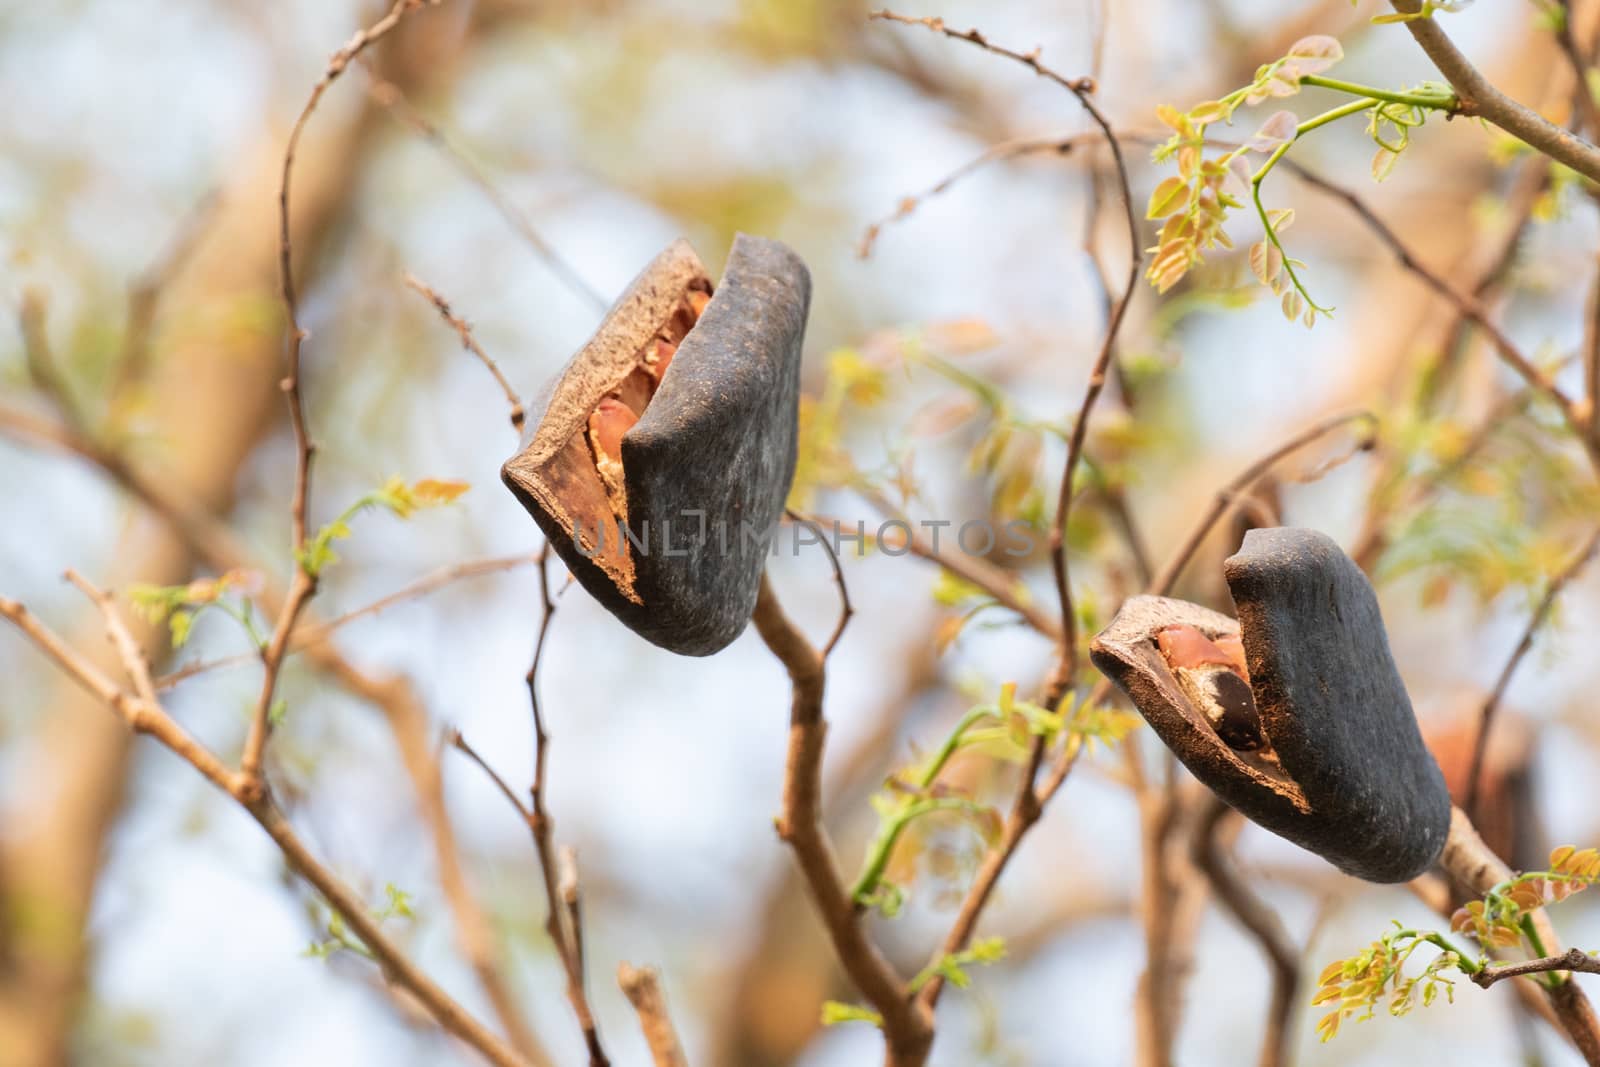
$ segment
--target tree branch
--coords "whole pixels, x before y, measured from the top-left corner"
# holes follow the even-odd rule
[[[243,773],[230,771],[217,756],[189,734],[155,701],[125,692],[15,601],[0,597],[0,614],[9,620],[72,677],[118,714],[137,733],[149,734],[197,770],[214,785],[239,803],[275,842],[292,868],[321,894],[382,967],[386,976],[415,996],[440,1026],[474,1048],[497,1067],[527,1067],[531,1063],[488,1029],[439,986],[384,933],[364,901],[317,860],[292,829],[268,793],[255,789]],[[100,608],[127,670],[134,676],[136,693],[154,691],[147,667],[106,594],[75,575],[73,579]]]
[[[1595,182],[1600,182],[1600,148],[1553,124],[1528,107],[1510,98],[1493,85],[1459,50],[1434,17],[1414,18],[1404,25],[1455,91],[1461,115],[1481,117],[1556,161],[1569,167]],[[1421,12],[1422,0],[1391,0],[1391,6],[1403,15]]]
[[[547,910],[546,929],[565,971],[567,998],[580,1027],[588,1053],[590,1067],[605,1067],[609,1065],[586,994],[581,919],[575,858],[564,849],[559,860],[553,839],[553,824],[546,807],[546,764],[549,746],[538,693],[538,675],[555,606],[550,594],[547,563],[549,552],[547,545],[538,559],[542,614],[531,663],[525,677],[534,729],[534,769],[527,807],[481,754],[477,753],[456,730],[451,733],[452,744],[483,770],[528,827],[538,857]]]
[[[624,962],[619,964],[617,976],[619,985],[639,1016],[641,1027],[651,1054],[654,1067],[689,1067],[671,1019],[655,971],[650,968],[635,968]]]
[[[1588,454],[1592,463],[1600,469],[1600,438],[1590,432],[1586,412],[1560,389],[1549,375],[1534,364],[1489,317],[1477,299],[1460,292],[1440,275],[1424,265],[1390,227],[1380,219],[1361,198],[1287,158],[1284,164],[1308,185],[1345,202],[1398,258],[1402,266],[1442,297],[1482,331],[1502,361],[1519,375],[1530,387],[1553,403]]]
[[[1473,982],[1486,989],[1504,979],[1541,973],[1556,972],[1579,972],[1600,974],[1600,961],[1580,949],[1573,948],[1562,954],[1514,963],[1488,966],[1470,976]]]
[[[1480,895],[1512,877],[1512,871],[1482,841],[1466,813],[1453,807],[1451,826],[1439,864],[1465,891],[1473,895]],[[1561,1026],[1572,1038],[1576,1047],[1589,1065],[1600,1065],[1600,1023],[1589,1000],[1577,984],[1569,978],[1543,990]],[[1529,913],[1545,952],[1560,955],[1560,942],[1544,908]]]
[[[307,538],[307,517],[312,459],[315,449],[307,428],[301,382],[301,352],[307,333],[299,321],[298,299],[294,280],[290,205],[291,183],[296,151],[305,128],[325,92],[363,51],[395,29],[409,12],[424,6],[437,6],[442,0],[396,0],[388,13],[370,26],[357,32],[348,43],[334,53],[292,126],[283,155],[278,193],[280,288],[287,324],[286,373],[281,385],[287,399],[296,449],[294,489],[291,501],[291,557],[297,562],[292,579],[263,657],[263,680],[242,753],[241,770],[250,790],[265,793],[262,764],[271,726],[273,698],[291,633],[302,610],[316,592],[317,579],[299,557]]]
[[[493,377],[502,390],[510,407],[510,421],[513,429],[521,433],[526,415],[524,406],[516,391],[501,371],[497,364],[480,346],[473,335],[469,324],[463,319],[454,314],[450,304],[432,288],[409,272],[404,275],[405,284],[431,302],[443,319],[457,334],[464,348],[477,357]]]
[[[1071,507],[1075,472],[1084,452],[1089,421],[1103,388],[1116,348],[1116,339],[1139,281],[1142,252],[1138,220],[1127,167],[1120,142],[1108,119],[1094,101],[1095,82],[1089,78],[1069,79],[1039,62],[1039,48],[1024,54],[993,43],[977,30],[957,31],[949,28],[941,18],[915,18],[884,10],[871,13],[870,18],[922,26],[952,39],[968,42],[988,52],[1021,63],[1036,74],[1071,92],[1097,127],[1111,151],[1119,183],[1129,237],[1129,268],[1125,287],[1110,311],[1100,349],[1091,367],[1088,383],[1073,425],[1057,496],[1057,505],[1051,529],[1050,553],[1061,613],[1062,631],[1057,665],[1046,685],[1045,706],[1053,706],[1073,686],[1078,660],[1076,621],[1071,592],[1064,538]]]
[[[776,820],[779,837],[792,848],[838,958],[858,990],[881,1016],[887,1048],[886,1067],[919,1067],[924,1063],[933,1038],[932,1014],[922,1002],[908,999],[904,983],[863,928],[860,915],[851,898],[823,822],[821,810],[821,769],[827,727],[822,705],[825,686],[825,660],[783,612],[769,581],[764,575],[752,621],[762,639],[788,672],[792,687],[791,724],[780,817]]]

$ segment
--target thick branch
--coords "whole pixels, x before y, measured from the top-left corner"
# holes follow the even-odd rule
[[[1546,120],[1536,112],[1501,92],[1463,55],[1434,17],[1412,19],[1406,25],[1413,37],[1450,84],[1458,97],[1460,113],[1485,119],[1556,161],[1565,165],[1596,182],[1600,182],[1600,148]],[[1390,0],[1394,9],[1404,14],[1414,14],[1421,10],[1421,0]]]
[[[1465,891],[1478,896],[1512,877],[1512,871],[1482,841],[1467,815],[1460,808],[1453,808],[1449,834],[1439,864]],[[1572,1038],[1578,1050],[1592,1067],[1600,1064],[1600,1023],[1588,998],[1570,978],[1544,990],[1560,1025]],[[1529,915],[1546,953],[1561,955],[1560,943],[1545,911],[1541,909]]]
[[[781,811],[777,824],[779,836],[792,848],[840,962],[860,993],[882,1015],[889,1067],[919,1067],[924,1063],[933,1038],[932,1014],[920,1003],[908,1000],[905,985],[862,926],[821,818],[821,768],[827,727],[822,706],[825,683],[824,658],[783,613],[769,582],[764,576],[753,618],[759,636],[788,671],[793,691],[790,732]]]

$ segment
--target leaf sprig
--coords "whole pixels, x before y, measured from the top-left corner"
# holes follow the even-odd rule
[[[1419,1005],[1430,1006],[1441,992],[1453,1003],[1453,982],[1447,972],[1473,977],[1491,965],[1490,950],[1528,946],[1538,957],[1546,954],[1532,921],[1532,913],[1548,904],[1558,902],[1600,881],[1600,850],[1564,846],[1551,852],[1548,870],[1522,873],[1491,888],[1480,900],[1471,901],[1452,915],[1450,930],[1468,937],[1484,950],[1474,957],[1439,932],[1411,929],[1395,923],[1396,928],[1355,955],[1329,964],[1319,977],[1312,1005],[1335,1003],[1336,1007],[1317,1022],[1316,1031],[1323,1042],[1333,1039],[1345,1019],[1354,1016],[1357,1023],[1374,1017],[1377,1003],[1387,995],[1389,1015],[1400,1017]],[[1414,952],[1427,943],[1441,950],[1417,975],[1407,975],[1404,968]],[[1536,974],[1534,979],[1549,984],[1560,980],[1551,974]]]
[[[314,578],[319,576],[323,569],[339,560],[332,543],[352,536],[350,523],[360,512],[376,508],[386,510],[403,520],[424,509],[441,506],[455,501],[471,487],[466,482],[426,479],[409,484],[393,476],[381,488],[364,494],[306,542],[297,553],[297,561],[306,574]]]
[[[1441,989],[1453,1004],[1453,981],[1443,972],[1461,969],[1465,959],[1437,934],[1407,929],[1396,923],[1396,928],[1355,955],[1332,963],[1319,975],[1317,992],[1312,999],[1313,1006],[1337,1001],[1337,1007],[1317,1021],[1316,1032],[1323,1043],[1334,1038],[1343,1020],[1353,1015],[1358,1023],[1373,1018],[1378,1001],[1389,992],[1388,1013],[1395,1017],[1406,1015],[1415,1005],[1431,1006]],[[1404,969],[1412,954],[1425,944],[1432,944],[1444,950],[1427,964],[1419,975],[1407,976]]]
[[[1295,217],[1291,209],[1268,209],[1260,196],[1262,183],[1300,137],[1350,115],[1370,112],[1367,132],[1378,148],[1370,169],[1378,181],[1387,177],[1410,140],[1410,131],[1424,123],[1430,110],[1453,110],[1458,102],[1449,87],[1432,83],[1398,90],[1378,89],[1322,76],[1344,57],[1341,45],[1335,38],[1317,34],[1294,43],[1283,58],[1258,68],[1254,81],[1216,100],[1205,101],[1183,112],[1164,104],[1156,113],[1174,134],[1153,152],[1156,162],[1176,161],[1179,173],[1158,183],[1147,205],[1147,219],[1164,220],[1145,277],[1162,293],[1167,292],[1203,261],[1207,251],[1234,247],[1225,229],[1229,212],[1243,206],[1243,194],[1249,192],[1265,236],[1249,250],[1251,271],[1280,298],[1284,316],[1310,326],[1334,309],[1315,302],[1300,277],[1306,265],[1288,254],[1281,238]],[[1276,111],[1248,139],[1208,158],[1207,128],[1218,123],[1232,123],[1238,109],[1296,95],[1306,86],[1331,89],[1353,98],[1345,103],[1302,122],[1291,110]],[[1253,170],[1249,158],[1253,153],[1263,158]]]
[[[914,996],[933,978],[940,977],[956,988],[965,989],[970,987],[972,979],[967,969],[974,965],[987,966],[1005,959],[1006,947],[1003,937],[991,937],[976,940],[967,948],[958,952],[946,954],[914,976],[907,986],[908,995]],[[882,1017],[880,1013],[860,1005],[828,1000],[822,1006],[821,1021],[825,1027],[847,1022],[864,1022],[882,1028]]]
[[[1032,702],[1017,699],[1015,682],[1002,685],[997,702],[977,706],[965,714],[934,754],[925,761],[891,776],[872,802],[881,822],[851,893],[858,907],[875,908],[888,918],[898,914],[906,898],[905,889],[885,877],[897,845],[914,823],[936,812],[956,812],[991,846],[1002,831],[999,811],[939,781],[940,775],[958,752],[981,747],[1004,759],[1023,760],[1037,737],[1050,744],[1065,733],[1071,745],[1117,744],[1142,721],[1133,713],[1095,705],[1078,705],[1070,694],[1055,711]]]
[[[244,570],[233,570],[215,578],[201,578],[182,585],[164,586],[141,584],[131,586],[127,592],[129,600],[152,623],[167,622],[171,647],[178,650],[188,641],[197,617],[207,609],[216,609],[233,618],[245,631],[255,648],[264,648],[267,642],[255,625],[254,606],[250,596],[259,586],[259,575]],[[229,592],[242,594],[235,600],[228,597]]]

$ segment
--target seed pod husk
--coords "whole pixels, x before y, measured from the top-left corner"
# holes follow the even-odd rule
[[[1095,665],[1125,691],[1156,732],[1196,777],[1232,806],[1268,829],[1322,856],[1347,873],[1375,882],[1407,881],[1432,866],[1444,845],[1450,822],[1450,798],[1438,766],[1422,741],[1411,705],[1392,658],[1375,595],[1364,574],[1328,537],[1309,529],[1253,529],[1223,568],[1239,621],[1187,602],[1155,597],[1133,597],[1091,645]],[[1156,643],[1156,634],[1171,626],[1192,626],[1213,641],[1237,633],[1243,640],[1249,683],[1268,748],[1263,752],[1236,751],[1224,743],[1179,685]]]
[[[691,248],[681,240],[666,249],[633,281],[599,328],[531,407],[529,427],[518,453],[502,467],[502,476],[580,583],[628,627],[663,648],[686,655],[710,655],[741,634],[754,608],[770,536],[781,516],[795,469],[801,348],[810,295],[810,276],[800,258],[779,242],[741,235],[735,238],[722,281],[715,288]]]

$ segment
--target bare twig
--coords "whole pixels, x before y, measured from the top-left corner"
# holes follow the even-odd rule
[[[463,319],[454,314],[449,303],[433,289],[409,272],[404,275],[405,284],[430,301],[445,321],[457,334],[464,348],[478,358],[494,378],[504,393],[510,408],[510,421],[513,428],[519,432],[523,429],[526,415],[522,401],[496,363],[480,346],[472,333],[470,325]]]
[[[996,144],[949,173],[921,192],[905,196],[899,201],[894,212],[868,225],[863,232],[857,247],[858,258],[865,259],[870,256],[884,227],[910,217],[924,202],[948,191],[959,182],[991,164],[1030,155],[1049,153],[1064,157],[1085,144],[1100,139],[1102,135],[1097,132],[1065,137],[1017,139]]]
[[[468,579],[499,573],[535,562],[537,557],[530,554],[472,560],[440,568],[368,604],[322,622],[302,623],[291,636],[289,655],[324,643],[337,631],[359,620],[382,612],[399,604],[427,596],[448,585]],[[213,671],[260,662],[256,653],[242,654],[193,663],[156,678],[156,689],[164,690],[195,676]]]
[[[1344,202],[1397,257],[1401,265],[1449,303],[1481,330],[1502,361],[1519,375],[1529,386],[1552,402],[1584,447],[1595,465],[1600,468],[1600,438],[1590,433],[1587,420],[1577,404],[1559,388],[1551,376],[1533,363],[1490,318],[1477,299],[1459,291],[1440,275],[1424,265],[1391,228],[1358,196],[1286,158],[1285,163],[1305,183]]]
[[[1541,973],[1556,972],[1579,972],[1600,974],[1600,961],[1579,948],[1573,948],[1562,954],[1513,963],[1488,966],[1470,976],[1472,981],[1483,988],[1487,988],[1504,979]]]
[[[292,126],[283,156],[278,194],[279,220],[279,269],[282,300],[287,321],[286,373],[281,385],[286,396],[296,448],[295,481],[291,504],[291,549],[297,565],[263,657],[263,681],[246,738],[240,769],[252,789],[265,792],[262,763],[271,726],[274,694],[292,630],[302,610],[315,593],[318,579],[299,557],[306,540],[311,468],[314,446],[308,433],[301,383],[301,351],[307,333],[299,321],[298,298],[294,281],[290,210],[291,182],[296,151],[303,131],[325,92],[363,51],[395,29],[409,12],[424,6],[437,6],[442,0],[396,0],[386,15],[356,34],[332,56]]]
[[[920,1067],[925,1061],[933,1036],[932,1014],[920,1000],[908,999],[905,984],[864,929],[845,882],[821,815],[821,768],[827,726],[822,705],[825,686],[825,663],[820,653],[783,613],[768,579],[763,577],[753,620],[760,637],[788,671],[792,687],[791,723],[781,813],[777,821],[778,834],[792,849],[841,964],[863,997],[880,1013],[887,1049],[886,1067]]]
[[[1405,24],[1413,37],[1455,90],[1459,113],[1484,119],[1546,155],[1596,182],[1600,182],[1600,149],[1573,133],[1556,126],[1531,109],[1507,96],[1491,83],[1458,49],[1434,17],[1411,19]],[[1403,15],[1421,12],[1421,0],[1391,0],[1391,6]]]
[[[1192,842],[1192,857],[1196,865],[1208,878],[1219,901],[1260,945],[1272,970],[1272,993],[1258,1061],[1259,1067],[1279,1067],[1288,1062],[1290,1043],[1290,1025],[1299,981],[1300,953],[1290,940],[1278,916],[1251,888],[1233,867],[1220,840],[1221,832],[1233,814],[1232,809],[1214,795],[1209,798]]]
[[[218,757],[184,730],[159,704],[143,696],[126,693],[17,602],[0,597],[0,612],[65,671],[115,712],[136,732],[150,735],[197,770],[215,786],[238,802],[274,841],[293,869],[319,892],[381,966],[389,980],[411,992],[439,1024],[499,1067],[528,1067],[529,1061],[489,1030],[439,986],[386,935],[363,899],[317,860],[292,829],[269,794],[252,787],[242,772],[231,771]],[[77,577],[76,580],[101,608],[125,666],[136,678],[136,691],[150,691],[152,685],[142,656],[130,657],[126,650],[133,645],[110,603],[110,597]]]
[[[1150,592],[1165,596],[1171,592],[1183,570],[1212,530],[1276,464],[1300,449],[1354,422],[1366,421],[1370,429],[1376,425],[1376,417],[1365,409],[1337,413],[1321,420],[1286,440],[1252,463],[1216,492],[1211,506],[1190,531],[1173,555],[1163,566],[1151,584]]]
[[[527,825],[538,857],[547,905],[546,929],[562,963],[566,978],[566,994],[585,1040],[591,1067],[608,1067],[609,1061],[600,1042],[598,1030],[586,995],[580,906],[575,858],[565,849],[559,857],[553,841],[553,824],[546,807],[546,767],[549,745],[538,693],[538,675],[555,607],[550,591],[547,564],[549,550],[547,545],[538,558],[542,615],[531,664],[525,676],[534,730],[534,773],[526,807],[500,775],[455,731],[450,741],[485,772]]]
[[[651,1054],[654,1067],[689,1067],[669,1014],[656,972],[651,968],[635,968],[624,962],[619,964],[617,976],[619,985],[639,1016],[641,1027]]]
[[[1485,756],[1494,719],[1515,671],[1532,647],[1536,634],[1549,617],[1560,594],[1581,572],[1600,548],[1600,527],[1596,527],[1585,540],[1573,558],[1552,578],[1528,622],[1518,643],[1481,708],[1477,733],[1475,738],[1463,807],[1470,814],[1476,813]]]
[[[803,524],[815,534],[828,555],[840,598],[840,616],[829,638],[822,648],[821,656],[826,660],[838,643],[854,612],[838,553],[818,522],[791,509],[786,509],[785,514],[793,521]]]
[[[1046,686],[1046,705],[1053,705],[1072,687],[1078,663],[1076,621],[1071,594],[1064,535],[1071,508],[1075,472],[1084,450],[1090,417],[1103,389],[1119,331],[1138,283],[1142,253],[1137,215],[1122,146],[1108,119],[1094,101],[1095,84],[1091,78],[1067,78],[1040,63],[1038,48],[1026,54],[994,44],[977,30],[955,31],[938,18],[916,18],[878,10],[871,18],[922,26],[952,39],[968,42],[986,51],[1020,63],[1071,93],[1097,126],[1111,151],[1119,183],[1129,235],[1129,267],[1126,285],[1112,309],[1070,437],[1051,530],[1050,553],[1060,607],[1062,633],[1057,665]]]
[[[916,532],[915,525],[885,497],[878,493],[868,492],[863,494],[872,506],[891,519],[903,525],[906,531],[905,546],[912,554],[941,566],[962,580],[976,587],[1003,607],[1017,614],[1035,631],[1059,642],[1062,632],[1057,618],[1023,595],[1018,579],[1014,574],[979,557],[933,544]]]
[[[402,89],[381,76],[371,64],[363,60],[362,65],[370,77],[370,96],[444,155],[464,176],[478,188],[502,217],[535,252],[564,285],[598,310],[605,311],[609,302],[594,288],[562,257],[524,214],[518,210],[488,176],[434,124],[424,117],[406,98]]]

